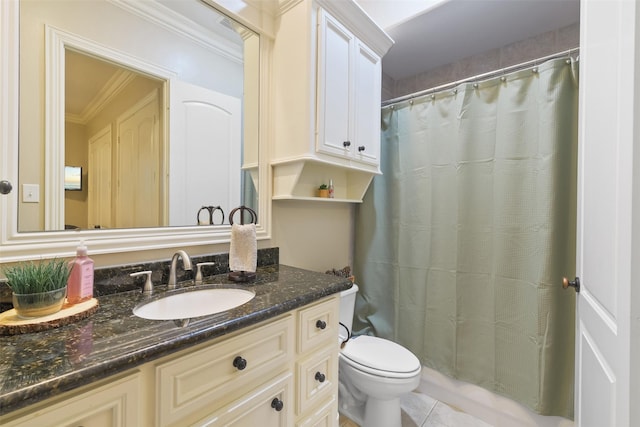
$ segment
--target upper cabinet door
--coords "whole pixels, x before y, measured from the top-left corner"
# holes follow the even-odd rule
[[[379,161],[381,122],[381,60],[379,56],[358,40],[356,44],[355,75],[353,84],[354,94],[354,144],[353,148],[356,159],[360,161],[378,165]]]
[[[380,57],[376,54],[325,11],[321,11],[319,29],[318,74],[318,130],[317,151],[351,159],[356,161],[377,165],[380,139],[381,64]]]
[[[353,54],[355,41],[354,36],[333,18],[326,13],[321,13],[319,31],[318,74],[318,138],[317,147],[318,151],[345,156],[350,156],[353,144],[353,131],[351,125],[353,118],[352,92]]]

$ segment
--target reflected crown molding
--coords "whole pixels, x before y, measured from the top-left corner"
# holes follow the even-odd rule
[[[172,9],[157,2],[147,2],[136,0],[107,0],[111,3],[125,10],[180,36],[187,38],[195,42],[216,54],[238,63],[242,63],[243,59],[242,46],[234,42],[233,36],[237,37],[237,33],[229,23],[229,19],[222,14],[215,23],[220,25],[212,25],[213,29],[194,23],[193,19],[199,18],[195,15],[189,19]],[[176,5],[182,6],[191,4],[187,2],[177,2]]]
[[[65,115],[65,120],[72,123],[81,124],[85,124],[88,122],[95,116],[119,93],[135,78],[135,74],[124,70],[118,70],[114,75],[87,105],[85,109],[79,114],[72,114],[67,112]]]

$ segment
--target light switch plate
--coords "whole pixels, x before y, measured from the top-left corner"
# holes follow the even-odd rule
[[[23,184],[23,202],[28,203],[39,203],[39,184]]]

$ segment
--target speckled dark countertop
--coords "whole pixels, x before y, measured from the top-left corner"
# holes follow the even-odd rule
[[[7,413],[134,367],[188,347],[254,324],[349,288],[352,284],[348,279],[282,265],[258,267],[257,280],[245,286],[256,293],[255,299],[237,308],[220,314],[192,319],[187,326],[181,327],[173,321],[156,321],[139,318],[131,313],[134,306],[147,298],[138,290],[98,296],[99,308],[91,317],[57,329],[28,334],[0,337],[0,416]],[[225,273],[205,279],[204,284],[235,284],[229,281]],[[166,286],[157,286],[152,298],[167,293]],[[194,285],[190,282],[178,284],[178,289]]]

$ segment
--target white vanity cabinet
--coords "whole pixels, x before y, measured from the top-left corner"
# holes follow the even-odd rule
[[[338,398],[338,351],[339,297],[332,297],[301,309],[297,312],[298,334],[297,338],[296,379],[297,394],[296,404],[297,426],[332,426],[337,424]]]
[[[275,136],[271,158],[273,174],[273,199],[297,199],[360,202],[373,176],[379,174],[381,86],[381,58],[391,46],[392,40],[351,0],[337,2],[325,0],[300,0],[283,3],[273,50],[273,72],[275,108],[274,121]],[[322,199],[315,197],[319,184],[328,184],[331,179],[334,185],[335,199]]]
[[[288,427],[293,426],[337,426],[338,348],[338,320],[339,298],[336,294],[287,313],[137,367],[133,370],[19,410],[9,416],[0,417],[0,425],[10,427],[128,427],[151,426],[165,427],[204,426]]]

